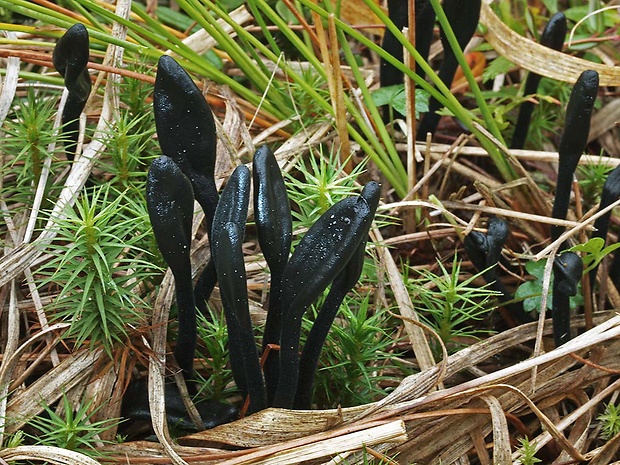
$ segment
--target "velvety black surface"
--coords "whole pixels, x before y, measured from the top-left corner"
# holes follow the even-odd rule
[[[280,338],[280,367],[279,380],[273,404],[277,407],[290,408],[295,398],[299,372],[299,341],[302,315],[344,268],[356,252],[360,243],[366,238],[373,218],[373,213],[367,199],[362,196],[347,198],[337,203],[323,214],[308,231],[293,253],[284,271],[282,286],[283,323]]]
[[[262,347],[264,352],[269,344],[279,344],[282,314],[280,298],[282,276],[290,254],[292,235],[292,220],[290,203],[282,175],[275,156],[267,146],[262,146],[256,151],[253,161],[254,205],[254,213],[259,243],[271,274],[271,279],[268,306],[268,313],[263,335]],[[264,369],[268,398],[271,403],[275,394],[277,383],[279,359],[277,351],[270,351],[264,363]]]
[[[599,85],[599,77],[597,72],[592,70],[586,70],[579,77],[572,90],[566,110],[566,116],[564,130],[560,140],[558,151],[559,156],[558,175],[554,205],[553,206],[552,217],[558,219],[565,219],[568,211],[574,172],[581,156],[585,149],[590,128],[590,120]],[[553,226],[551,230],[551,237],[554,241],[560,236],[564,229],[563,227]]]
[[[68,91],[68,95],[62,115],[63,135],[66,139],[65,144],[65,152],[68,160],[74,160],[79,134],[79,117],[83,110],[91,90],[92,85],[87,68],[89,57],[89,36],[86,27],[79,23],[74,25],[58,40],[52,55],[52,61],[57,71],[63,76],[65,85]]]
[[[546,26],[541,36],[540,43],[545,46],[554,50],[560,51],[562,49],[567,30],[567,24],[565,15],[559,11],[551,17]],[[519,112],[513,135],[511,146],[512,149],[521,149],[524,147],[534,107],[534,102],[527,100],[520,105]],[[541,75],[530,72],[527,77],[524,88],[524,96],[531,95],[536,93],[541,79]]]

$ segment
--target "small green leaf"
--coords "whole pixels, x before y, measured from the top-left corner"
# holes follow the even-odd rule
[[[379,88],[371,93],[372,99],[376,106],[390,105],[394,110],[402,114],[406,114],[406,96],[403,83],[395,85]],[[416,89],[415,94],[415,102],[416,118],[422,113],[428,112],[428,108],[429,94],[421,89]]]
[[[571,251],[578,252],[589,253],[591,254],[600,252],[604,246],[604,239],[600,237],[596,237],[589,240],[583,244],[579,244],[571,248]]]
[[[515,300],[523,300],[523,307],[526,312],[539,311],[541,304],[541,287],[538,281],[527,281],[519,286],[515,294]],[[551,299],[547,298],[547,308],[551,310]]]
[[[526,263],[525,267],[527,272],[531,275],[541,280],[543,279],[545,264],[546,266],[546,259],[541,261],[531,261]]]
[[[579,244],[569,249],[574,252],[580,252],[584,267],[584,273],[588,272],[594,268],[608,255],[620,247],[620,243],[616,243],[604,248],[605,240],[600,237],[595,237],[583,244]]]
[[[534,311],[539,311],[541,307],[541,301],[543,277],[546,264],[546,259],[539,261],[531,261],[526,263],[525,267],[529,274],[535,277],[535,280],[526,281],[520,285],[515,293],[515,300],[522,300],[523,304],[524,310],[529,312]],[[583,298],[581,290],[581,285],[579,285],[576,296],[570,297],[570,308],[574,309],[583,305]],[[553,286],[553,274],[550,281],[546,304],[548,311],[552,309],[553,296],[552,292]]]

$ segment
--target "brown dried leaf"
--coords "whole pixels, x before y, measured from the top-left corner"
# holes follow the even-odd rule
[[[212,429],[187,436],[183,439],[184,443],[199,445],[218,443],[233,445],[240,447],[256,447],[272,445],[325,431],[351,419],[368,406],[316,411],[289,410],[270,408],[231,423],[222,425]]]
[[[341,19],[350,24],[355,26],[366,25],[374,25],[382,23],[378,18],[366,4],[363,0],[348,0],[346,1],[338,2],[340,6]],[[384,28],[369,28],[364,31],[377,35],[383,36]],[[377,0],[373,0],[377,6],[381,3]],[[332,0],[332,7],[335,6],[336,1]]]

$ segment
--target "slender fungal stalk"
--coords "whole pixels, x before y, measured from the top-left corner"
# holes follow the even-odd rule
[[[249,413],[253,413],[267,408],[267,399],[264,381],[250,318],[245,267],[242,248],[243,240],[243,234],[238,225],[232,222],[227,222],[219,234],[218,251],[218,256],[215,260],[220,287],[220,292],[229,334],[229,346],[233,374],[244,397],[249,395]],[[245,221],[242,226],[244,230]]]
[[[478,24],[480,14],[481,0],[445,0],[443,3],[443,10],[448,21],[451,26],[461,50],[464,49],[473,36]],[[449,87],[454,77],[458,64],[456,55],[451,46],[445,33],[442,28],[441,40],[444,51],[444,59],[440,67],[438,75],[442,82]],[[418,139],[422,140],[426,139],[427,133],[434,134],[438,124],[440,117],[437,112],[442,105],[435,98],[431,98],[429,102],[429,110],[420,123],[418,130]]]
[[[563,44],[567,29],[566,17],[563,13],[557,12],[549,20],[541,36],[540,44],[557,51],[561,51]],[[524,147],[534,107],[534,103],[528,100],[521,103],[510,149],[521,149]],[[531,71],[527,76],[524,88],[524,96],[528,96],[536,93],[542,76]]]
[[[246,166],[242,165],[237,167],[229,179],[223,191],[214,216],[211,237],[212,258],[216,267],[229,336],[229,348],[232,371],[237,386],[244,395],[250,394],[250,411],[256,411],[267,407],[264,384],[259,362],[257,350],[254,341],[248,306],[247,286],[241,246],[245,232],[245,226],[249,203],[251,174]]]

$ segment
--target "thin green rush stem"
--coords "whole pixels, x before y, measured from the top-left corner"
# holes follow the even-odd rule
[[[339,44],[343,51],[348,64],[357,82],[358,87],[362,93],[365,105],[368,109],[373,120],[377,128],[381,140],[384,144],[390,157],[397,174],[401,177],[401,182],[394,186],[398,194],[403,198],[406,194],[406,188],[408,184],[408,177],[398,153],[389,134],[381,116],[373,100],[369,90],[361,73],[348,43],[342,29],[337,29]],[[333,13],[330,6],[326,4],[328,12]]]
[[[20,14],[24,16],[39,20],[45,23],[54,25],[64,29],[70,28],[76,21],[52,10],[40,6],[24,0],[0,0],[0,8],[5,8],[10,11]],[[142,46],[126,41],[117,39],[112,36],[88,27],[90,39],[98,40],[104,43],[108,43],[122,47],[133,52],[139,52],[143,50]],[[58,38],[63,34],[59,31],[40,31],[41,35],[45,35]]]
[[[146,47],[150,46],[149,42],[143,36],[136,34],[133,22],[127,19],[118,16],[113,12],[106,9],[91,1],[80,0],[84,3],[93,11],[101,16],[111,22],[115,21],[127,28],[127,35],[134,40],[140,45]],[[96,31],[99,29],[106,30],[97,22],[85,26],[89,29],[89,35],[93,35],[90,31]],[[74,24],[77,22],[74,18],[70,18]]]
[[[399,169],[397,174],[401,177],[400,183],[393,186],[401,197],[406,196],[406,191],[401,188],[407,185],[407,174],[398,153],[393,144],[383,121],[375,105],[368,89],[357,65],[352,52],[341,30],[337,32],[339,39],[340,45],[344,53],[347,61],[355,78],[364,98],[365,105],[369,109],[371,117],[375,123],[382,141],[384,142],[394,167]]]
[[[246,31],[233,21],[228,14],[210,2],[205,2],[208,8],[204,8],[193,0],[178,0],[179,6],[193,19],[199,24],[217,40],[219,45],[245,73],[248,78],[252,80],[261,92],[268,91],[269,99],[261,100],[260,96],[236,81],[217,70],[211,69],[212,73],[217,73],[218,78],[213,80],[221,81],[225,80],[226,84],[257,107],[260,103],[264,109],[280,119],[284,119],[285,115],[279,109],[283,104],[280,97],[276,93],[277,89],[269,87],[270,78],[264,74],[248,56],[247,52],[240,48],[238,44],[231,39],[229,34],[226,34],[211,13],[221,18],[236,29],[238,35],[240,30]],[[200,58],[207,65],[206,61]]]
[[[104,27],[97,19],[94,15],[80,4],[80,1],[70,0],[66,0],[67,4],[74,10],[86,18],[90,22],[92,26],[103,31]],[[89,7],[93,2],[88,2]]]
[[[91,39],[106,44],[112,44],[120,46],[127,50],[152,59],[158,59],[162,52],[153,46],[153,43],[168,49],[172,43],[178,46],[173,50],[183,58],[184,66],[189,70],[231,87],[236,93],[255,105],[260,104],[260,97],[233,79],[213,68],[208,66],[207,62],[190,49],[177,38],[159,25],[159,23],[146,15],[138,8],[134,8],[134,13],[138,14],[150,27],[157,28],[157,32],[152,32],[136,23],[120,18],[112,12],[100,7],[92,2],[88,2],[88,6],[98,14],[110,21],[117,21],[127,27],[130,35],[138,44],[119,40],[110,35],[87,26]],[[21,0],[10,2],[6,0],[0,0],[0,7],[5,7],[14,12],[66,29],[76,23],[75,18],[70,18],[41,6]],[[267,111],[278,116],[278,112],[273,109],[269,102],[265,102],[262,107]],[[48,33],[42,33],[51,37],[59,37],[59,33],[55,31]]]
[[[248,0],[247,3],[254,18],[257,23],[260,27],[262,32],[270,46],[272,51],[277,55],[281,55],[281,51],[269,29],[267,25],[259,8],[257,8],[255,0]]]
[[[316,57],[290,29],[286,24],[267,4],[259,0],[258,5],[274,23],[287,37],[297,49],[313,66],[322,77],[326,78],[325,72],[321,62]],[[376,155],[366,140],[354,129],[352,125],[348,125],[350,134],[360,144],[362,149],[372,158],[393,185],[398,186],[398,178],[380,156]],[[280,67],[288,76],[314,99],[330,116],[333,112],[332,106],[320,96],[312,86],[307,83],[284,62],[280,61]],[[274,63],[278,62],[278,56],[244,29],[228,19],[224,17],[235,30],[239,37],[244,38]],[[376,148],[381,148],[373,133],[368,130],[364,124],[360,124],[362,130],[366,129],[366,138],[373,142]],[[359,123],[363,121],[353,102],[347,100],[348,107]]]
[[[457,39],[447,18],[438,0],[431,0],[431,4],[435,10],[437,18],[459,64],[476,100],[488,129],[495,138],[503,143],[503,138],[492,114],[489,109],[468,63],[458,43]]]
[[[349,133],[385,175],[388,180],[401,196],[406,194],[406,184],[402,184],[397,168],[388,162],[389,158],[383,147],[372,130],[367,125],[354,102],[345,94],[345,103],[349,111],[354,117],[360,128],[364,133],[365,139],[351,124],[347,125]],[[324,66],[316,56],[305,45],[297,35],[290,30],[285,22],[262,0],[256,2],[269,18],[292,43],[295,47],[308,61],[322,77],[326,79]],[[324,108],[326,112],[333,116],[333,107],[326,101],[309,85],[289,68],[286,64],[281,62],[282,69]],[[253,45],[260,49],[265,56],[275,62],[277,58],[259,42],[254,38]],[[371,143],[375,150],[370,147]]]
[[[372,10],[408,51],[415,60],[417,64],[433,82],[437,89],[422,79],[412,70],[386,52],[379,46],[365,37],[359,32],[337,18],[336,25],[351,37],[368,47],[413,80],[417,86],[425,90],[446,107],[474,133],[480,142],[487,151],[506,180],[514,180],[516,175],[496,145],[477,129],[473,123],[475,121],[482,123],[463,107],[436,75],[431,68],[382,10],[370,0],[364,0],[365,4]],[[307,8],[319,13],[322,17],[327,17],[327,12],[306,0],[301,0]]]

